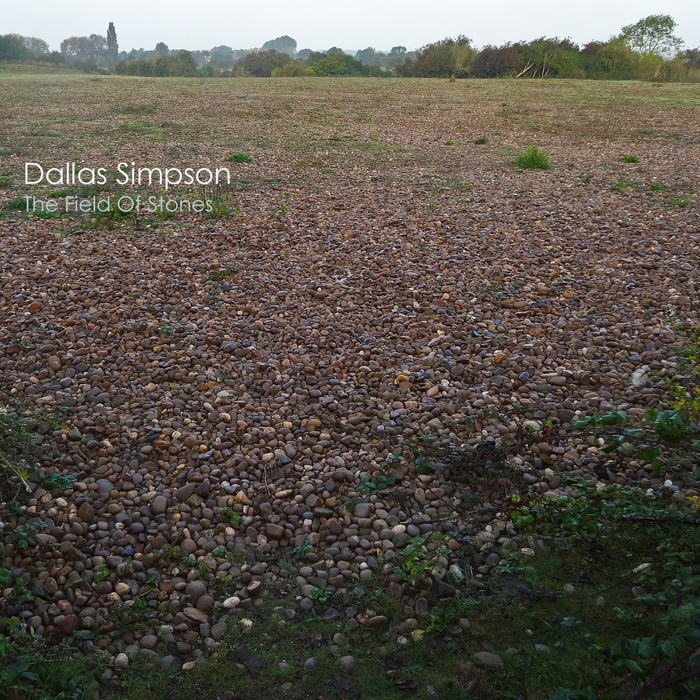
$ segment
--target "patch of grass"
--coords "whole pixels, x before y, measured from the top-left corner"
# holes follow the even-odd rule
[[[231,155],[230,160],[231,162],[240,163],[248,163],[252,162],[252,158],[248,155],[244,153],[240,152],[236,152]]]
[[[660,192],[664,191],[668,189],[668,185],[664,183],[660,182],[654,182],[650,184],[650,191],[656,192]]]
[[[627,163],[638,163],[639,159],[636,155],[630,154],[631,155],[626,155],[618,159],[622,162]]]
[[[223,267],[211,271],[210,274],[211,279],[215,281],[219,281],[234,274],[235,274],[235,269],[228,267]]]
[[[688,194],[684,194],[679,197],[673,196],[669,197],[666,201],[666,206],[670,208],[684,208],[690,204],[690,197]]]
[[[7,176],[0,176],[0,188],[6,188],[11,186],[12,185],[12,181],[11,177]]]
[[[8,147],[0,147],[0,157],[5,157],[13,155],[18,153],[19,152],[15,149]]]
[[[7,201],[6,201],[2,208],[6,211],[27,211],[27,201],[25,197],[16,197]]]
[[[123,131],[139,133],[147,132],[153,130],[154,127],[138,123],[132,122],[126,122],[119,124],[118,128]]]
[[[57,190],[53,190],[47,193],[47,197],[59,198],[67,196],[71,194],[70,190],[66,189],[59,189]]]
[[[152,115],[158,111],[158,106],[151,104],[131,104],[133,105],[128,105],[120,109],[119,112],[123,114],[134,115]]]
[[[625,191],[630,187],[634,187],[635,183],[629,182],[621,178],[617,178],[619,179],[610,187],[613,191],[621,193]]]
[[[518,167],[522,169],[550,169],[549,154],[545,151],[538,148],[534,145],[532,145],[519,155],[516,161]]]
[[[484,145],[488,144],[488,139],[485,137],[480,137],[474,140],[474,144],[479,145]]]

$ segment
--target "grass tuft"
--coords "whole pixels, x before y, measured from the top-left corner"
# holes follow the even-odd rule
[[[517,166],[522,169],[550,169],[549,156],[548,152],[537,148],[535,145],[532,145],[517,157]]]

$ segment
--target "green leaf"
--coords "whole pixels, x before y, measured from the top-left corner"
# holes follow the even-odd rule
[[[624,436],[618,435],[609,438],[605,445],[602,449],[605,453],[611,453],[619,447],[624,443]]]
[[[593,421],[591,417],[588,417],[575,421],[571,424],[573,429],[582,429],[591,426]],[[528,428],[529,432],[535,432],[536,430],[531,424]]]
[[[680,411],[674,409],[661,411],[656,416],[653,425],[660,438],[668,442],[677,444],[683,441],[687,436],[688,427]]]
[[[636,459],[642,460],[648,462],[652,462],[653,460],[661,455],[661,449],[657,447],[645,446],[635,455]]]
[[[416,472],[420,475],[424,475],[432,473],[431,465],[429,460],[424,457],[420,457],[415,460],[416,468]]]

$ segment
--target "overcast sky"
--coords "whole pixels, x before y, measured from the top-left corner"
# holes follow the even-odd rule
[[[387,50],[396,45],[404,45],[410,50],[448,36],[467,35],[478,46],[533,39],[542,36],[569,37],[577,43],[608,39],[624,26],[652,14],[671,14],[678,23],[676,33],[691,47],[700,46],[700,2],[696,0],[588,0],[584,2],[567,2],[563,0],[501,0],[497,2],[470,2],[466,0],[353,0],[342,2],[323,0],[249,0],[243,3],[232,0],[123,0],[114,3],[94,0],[11,0],[5,2],[0,23],[0,34],[13,33],[44,38],[56,51],[64,38],[95,33],[105,35],[109,20],[115,23],[120,49],[142,48],[151,49],[161,40],[171,48],[208,49],[222,44],[237,48],[259,47],[267,40],[287,33],[298,41],[298,48],[324,50],[335,45],[347,50],[355,50],[371,46],[379,50]]]

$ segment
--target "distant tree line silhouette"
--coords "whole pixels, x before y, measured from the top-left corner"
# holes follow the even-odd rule
[[[581,47],[569,39],[541,37],[533,40],[476,48],[466,36],[449,37],[426,45],[414,52],[397,45],[385,53],[368,46],[352,55],[335,46],[325,51],[297,50],[297,42],[287,34],[270,40],[258,49],[236,49],[223,45],[200,51],[172,50],[160,41],[153,50],[135,49],[120,52],[114,23],[110,22],[106,35],[72,36],[61,42],[59,51],[50,51],[48,44],[39,38],[11,34],[0,36],[0,62],[32,62],[60,64],[88,72],[108,72],[123,75],[158,77],[284,77],[315,76],[348,77],[495,78],[551,78],[674,81],[700,81],[700,48],[682,50],[683,41],[674,34],[676,23],[670,15],[652,15],[622,29],[620,34],[606,41],[591,41]]]

